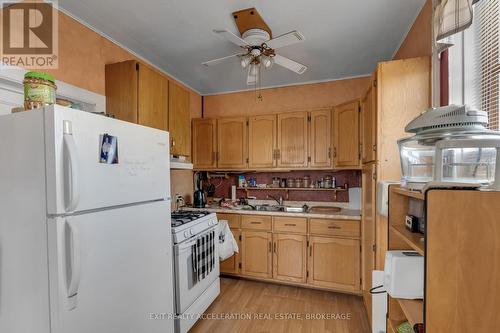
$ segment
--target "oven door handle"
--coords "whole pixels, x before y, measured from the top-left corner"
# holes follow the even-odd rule
[[[191,241],[182,243],[177,245],[179,251],[184,251],[188,249],[191,249],[192,246],[196,244],[198,237],[197,237],[192,240]]]

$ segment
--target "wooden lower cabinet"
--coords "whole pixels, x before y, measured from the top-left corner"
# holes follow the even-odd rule
[[[236,214],[223,214],[217,213],[218,219],[228,221],[234,236],[239,243],[239,253],[220,263],[220,273],[227,274],[316,288],[348,292],[357,294],[361,294],[361,260],[359,232],[359,220],[337,220],[300,217]]]
[[[311,236],[309,240],[309,272],[308,283],[317,286],[336,289],[342,289],[357,292],[360,290],[360,241],[355,239],[347,239],[324,237]]]
[[[307,254],[307,236],[303,235],[279,234],[273,234],[273,278],[277,280],[297,282],[305,283],[307,270],[306,268]]]
[[[272,233],[263,231],[249,231],[243,230],[241,233],[242,237],[241,246],[241,261],[242,265],[241,270],[242,275],[257,277],[268,278],[272,278]]]
[[[241,246],[241,242],[239,241],[241,233],[239,230],[237,230],[231,229],[232,232],[238,244],[239,250],[240,248],[240,253],[235,254],[229,258],[221,262],[220,263],[220,272],[222,273],[233,274],[239,274],[240,272],[240,260]]]

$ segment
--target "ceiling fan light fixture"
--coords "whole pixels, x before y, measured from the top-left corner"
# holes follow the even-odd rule
[[[249,72],[251,76],[257,76],[258,74],[258,65],[252,63],[250,66],[250,70]]]
[[[271,68],[274,63],[274,61],[272,57],[266,56],[262,56],[261,58],[261,62],[266,69],[267,69]]]
[[[241,57],[240,63],[243,68],[245,68],[252,62],[253,58],[253,57],[249,55],[246,55]]]

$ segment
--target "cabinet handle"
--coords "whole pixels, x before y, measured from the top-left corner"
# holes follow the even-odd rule
[[[277,254],[277,246],[275,241],[274,244],[274,253]]]
[[[341,229],[341,227],[340,226],[332,225],[333,226],[328,226],[329,229]]]
[[[249,222],[252,224],[261,224],[261,222],[253,221]]]
[[[330,146],[328,149],[328,158],[331,159],[332,157],[332,150]]]
[[[276,158],[277,160],[280,159],[281,153],[279,149],[277,149],[276,152]]]
[[[296,224],[285,224],[285,226],[296,226]]]
[[[333,157],[336,158],[337,156],[337,150],[335,146],[333,149]]]
[[[269,250],[269,252],[272,252],[272,247],[271,242],[270,240],[268,244]]]
[[[374,144],[372,148],[375,153],[377,150],[377,146]]]
[[[312,257],[312,251],[313,253],[312,244],[311,242],[309,249],[309,256]]]

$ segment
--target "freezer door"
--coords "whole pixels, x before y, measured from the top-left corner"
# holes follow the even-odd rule
[[[160,202],[126,207],[67,217],[59,217],[48,221],[49,259],[49,271],[52,333],[112,333],[135,332],[162,333],[173,332],[173,321],[171,317],[174,307],[170,218],[170,202]]]
[[[48,210],[48,214],[63,214],[160,199],[169,197],[169,141],[167,132],[63,107],[55,105],[45,108],[45,128]],[[118,153],[116,164],[102,162],[100,157],[104,138],[115,140]],[[113,150],[114,145],[108,145],[103,151]]]

